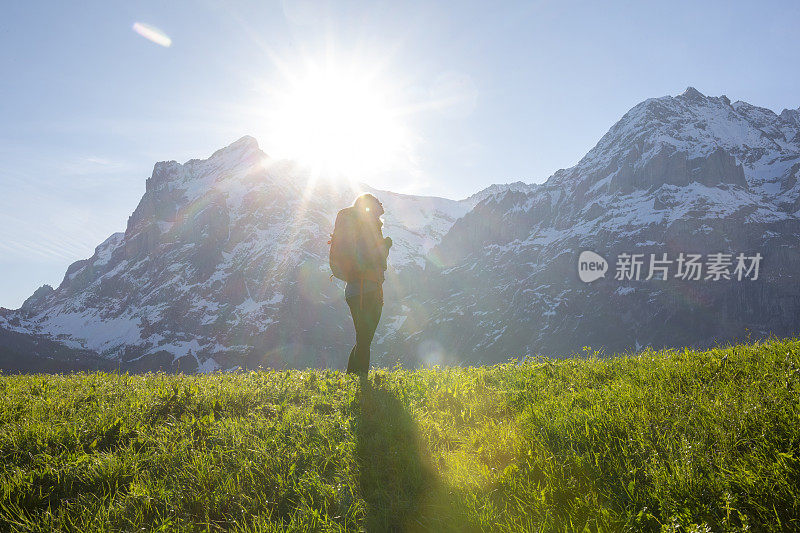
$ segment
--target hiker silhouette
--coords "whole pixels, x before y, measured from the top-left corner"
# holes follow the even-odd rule
[[[358,196],[352,205],[338,212],[330,244],[330,265],[334,276],[346,281],[345,298],[352,315],[356,336],[356,342],[350,353],[347,369],[347,373],[366,373],[369,368],[371,343],[381,316],[383,304],[383,284],[389,250],[392,244],[391,237],[383,238],[381,215],[385,212],[381,203],[373,194],[365,193]]]

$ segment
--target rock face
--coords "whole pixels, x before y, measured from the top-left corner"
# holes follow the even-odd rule
[[[559,171],[544,183],[528,191],[505,191],[486,198],[455,224],[431,254],[442,268],[427,269],[432,296],[420,306],[429,311],[420,339],[427,339],[447,361],[467,354],[468,361],[496,361],[498,354],[513,355],[569,353],[588,345],[611,353],[647,345],[662,346],[708,345],[749,336],[798,334],[800,326],[798,175],[800,158],[797,111],[785,111],[780,115],[745,103],[704,96],[691,87],[683,95],[647,100],[628,112],[575,167]],[[643,254],[645,270],[652,254],[675,261],[681,252],[707,255],[720,252],[763,256],[758,280],[686,280],[675,277],[677,264],[672,262],[668,280],[648,279],[644,269],[640,280],[615,280],[615,261],[622,253]],[[609,260],[608,275],[588,284],[578,280],[578,256],[582,250],[593,250]]]
[[[721,97],[707,97],[690,87],[683,95],[646,100],[629,111],[578,164],[535,186],[521,182],[492,186],[462,201],[374,191],[386,207],[384,232],[394,240],[385,290],[386,305],[373,347],[373,361],[381,365],[491,362],[538,353],[550,355],[569,353],[588,345],[610,353],[644,346],[701,346],[752,335],[795,334],[800,330],[800,251],[800,110],[771,111]],[[317,180],[291,162],[270,160],[248,136],[202,160],[157,163],[124,233],[113,234],[87,259],[71,264],[58,288],[41,287],[17,310],[0,310],[0,346],[21,346],[23,338],[60,345],[74,357],[94,355],[118,367],[136,370],[208,371],[262,365],[274,367],[344,366],[353,337],[341,285],[328,279],[327,244],[336,212],[367,186]],[[674,277],[678,255],[720,253],[762,255],[758,279],[687,280]],[[582,250],[594,250],[609,262],[606,276],[587,284],[578,279],[578,256]],[[641,279],[615,279],[616,260],[624,254],[644,254]],[[646,280],[649,256],[673,260],[668,278]]]
[[[743,168],[737,164],[736,159],[722,148],[718,148],[707,155],[690,159],[687,152],[676,151],[670,148],[665,148],[640,165],[641,154],[635,149],[631,151],[612,178],[608,189],[613,192],[631,193],[637,190],[656,188],[665,185],[686,186],[692,183],[697,183],[710,187],[726,184],[736,185],[747,189]]]
[[[157,163],[141,201],[129,219],[125,233],[115,233],[97,247],[93,256],[70,265],[59,288],[42,287],[17,311],[0,310],[0,328],[19,334],[28,333],[63,343],[67,348],[91,351],[126,368],[137,370],[163,369],[195,372],[263,365],[273,367],[342,366],[352,338],[349,312],[342,298],[342,283],[332,281],[327,263],[328,241],[337,210],[350,204],[360,190],[370,190],[380,197],[386,207],[385,233],[394,239],[387,295],[396,305],[388,305],[384,315],[392,321],[401,310],[395,297],[403,271],[423,268],[426,254],[475,202],[405,195],[375,190],[361,185],[312,179],[306,171],[289,162],[270,160],[248,136],[202,160]]]

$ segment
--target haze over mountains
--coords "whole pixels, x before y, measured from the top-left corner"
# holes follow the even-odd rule
[[[516,183],[492,186],[461,201],[374,191],[386,208],[384,233],[394,239],[385,289],[386,305],[373,347],[373,364],[488,363],[535,354],[560,355],[589,346],[611,353],[646,346],[703,346],[751,335],[788,335],[800,332],[800,183],[800,108],[779,113],[722,97],[706,97],[691,87],[679,96],[650,99],[628,111],[581,161],[538,184]],[[118,367],[135,370],[209,371],[261,365],[279,367],[343,366],[354,337],[340,282],[329,280],[327,242],[337,210],[349,204],[360,187],[313,178],[293,162],[270,160],[248,136],[202,160],[157,163],[124,233],[115,233],[98,246],[93,257],[71,264],[58,288],[41,287],[17,310],[0,309],[0,366],[7,370]],[[736,254],[762,257],[758,279],[681,279],[671,270],[666,279],[645,279],[650,255],[668,260],[673,270],[680,254],[731,254],[733,274]],[[606,276],[591,283],[581,283],[577,273],[579,253],[592,249],[610,262]],[[615,279],[615,260],[623,254],[644,254],[641,279]]]

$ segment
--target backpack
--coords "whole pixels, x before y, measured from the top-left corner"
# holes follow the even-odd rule
[[[336,218],[333,233],[329,242],[330,246],[329,263],[333,276],[344,281],[348,281],[354,278],[358,273],[358,267],[356,263],[356,256],[357,223],[352,208],[346,208],[339,211]]]

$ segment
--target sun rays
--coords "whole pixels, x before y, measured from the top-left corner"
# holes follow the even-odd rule
[[[311,169],[312,176],[356,180],[372,174],[384,172],[400,165],[410,149],[411,137],[400,106],[393,98],[392,88],[381,80],[375,70],[358,64],[341,64],[329,59],[322,63],[309,60],[302,62],[302,66],[293,70],[283,69],[283,80],[266,85],[261,109],[255,111],[263,117],[263,128],[270,154],[277,157],[295,160]]]

